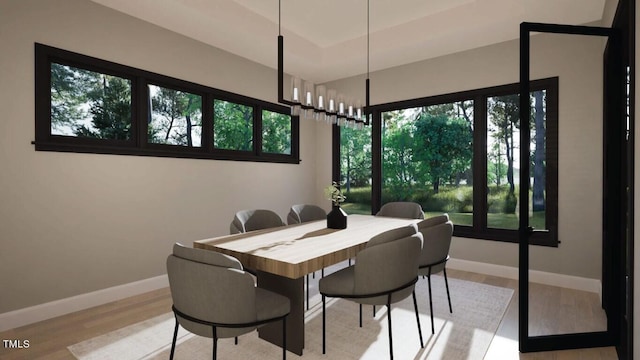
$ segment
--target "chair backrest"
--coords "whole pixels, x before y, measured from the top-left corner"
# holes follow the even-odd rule
[[[285,225],[279,216],[274,211],[263,209],[256,209],[254,210],[241,210],[236,213],[233,220],[230,225],[230,234],[242,233],[250,231],[276,227]]]
[[[376,216],[395,217],[399,218],[418,219],[424,219],[424,212],[420,204],[413,202],[390,202],[383,205],[376,215]]]
[[[399,239],[412,236],[418,232],[418,227],[414,224],[405,226],[385,231],[372,237],[367,243],[367,247],[377,246],[378,245],[389,242]]]
[[[208,322],[230,324],[239,324],[252,322],[257,320],[254,280],[251,275],[241,270],[242,266],[238,260],[232,257],[212,251],[184,247],[180,244],[174,244],[173,253],[167,257],[167,271],[173,304],[177,310],[189,316]],[[179,323],[186,329],[193,333],[203,336],[212,337],[212,327],[187,320],[178,316]],[[219,329],[218,337],[236,336],[254,329],[255,328],[231,329]]]
[[[354,269],[354,294],[374,294],[397,289],[417,278],[418,268],[418,261],[422,246],[422,235],[418,233],[408,234],[409,228],[402,228],[391,233],[398,235],[404,232],[404,236],[390,241],[378,242],[377,244],[368,246],[357,254]],[[399,296],[392,297],[392,302],[398,301],[413,293],[414,284],[397,293]],[[361,302],[373,304],[384,304],[387,296],[380,296]]]
[[[444,261],[447,257],[449,253],[453,230],[453,225],[446,214],[423,220],[417,224],[418,230],[423,236],[423,249],[419,261],[421,267],[432,265],[431,274],[442,271],[445,265]]]
[[[316,205],[304,204],[300,204],[296,205],[293,205],[290,210],[287,217],[287,224],[293,224],[302,223],[311,221],[318,220],[326,219],[326,214],[325,210]]]
[[[444,213],[444,214],[436,216],[431,217],[417,223],[418,230],[429,227],[444,223],[448,221],[449,221],[449,217],[447,213]]]

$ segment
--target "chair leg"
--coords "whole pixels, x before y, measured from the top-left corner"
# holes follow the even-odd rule
[[[424,348],[423,338],[422,336],[420,320],[419,315],[418,307],[416,298],[415,289],[412,294],[413,296],[414,307],[415,311],[418,329],[420,341],[421,348]]]
[[[176,344],[179,325],[177,318],[176,316],[175,323],[174,333],[173,337],[171,350],[170,355],[170,360],[173,360]]]
[[[443,270],[445,282],[446,289],[448,301],[450,313],[452,313],[452,307],[451,302],[449,289],[447,275],[446,270],[446,266]]]
[[[431,324],[432,334],[435,334],[434,320],[433,309],[432,299],[432,295],[431,282],[430,275],[431,274],[427,275],[428,284],[429,296],[429,301],[431,320]]]
[[[373,311],[372,316],[375,317],[376,313],[376,307],[377,306],[373,305]]]
[[[310,307],[309,302],[309,276],[307,273],[306,278],[306,300],[307,304],[306,308],[308,311]]]
[[[284,316],[282,322],[282,327],[283,331],[282,336],[283,340],[282,344],[283,352],[283,360],[286,360],[286,353],[287,349],[286,340],[287,336],[286,335],[286,316]]]
[[[326,324],[325,303],[325,295],[322,295],[322,353],[325,354],[326,352],[325,346],[326,340],[326,332],[325,328]]]
[[[213,334],[213,348],[212,359],[215,360],[217,359],[217,331],[215,326],[212,326]]]
[[[391,315],[391,311],[390,302],[391,294],[388,295],[387,307],[388,327],[389,337],[389,341],[390,359],[393,360],[393,355],[392,334],[392,328]]]
[[[238,338],[236,335],[235,339],[234,343],[235,341],[235,345],[238,345]]]
[[[359,304],[359,327],[363,328],[362,327],[362,304]]]

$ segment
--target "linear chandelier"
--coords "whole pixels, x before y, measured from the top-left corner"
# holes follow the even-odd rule
[[[325,85],[315,85],[309,81],[305,81],[298,77],[292,75],[290,99],[284,99],[284,41],[281,31],[281,0],[279,0],[278,21],[279,30],[278,41],[278,102],[291,106],[291,115],[307,119],[314,119],[318,121],[324,121],[330,124],[361,129],[370,124],[370,91],[369,68],[369,0],[367,0],[367,73],[365,85],[365,103],[363,108],[362,102],[338,93],[333,89],[327,89]]]

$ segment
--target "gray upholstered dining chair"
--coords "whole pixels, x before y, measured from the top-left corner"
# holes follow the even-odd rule
[[[380,210],[376,214],[376,216],[395,217],[399,218],[416,219],[424,219],[424,212],[420,204],[413,202],[390,202],[383,205]]]
[[[287,217],[287,224],[295,224],[318,220],[326,219],[326,211],[320,207],[315,205],[307,204],[299,204],[291,206],[291,207]]]
[[[432,296],[431,279],[430,275],[443,272],[448,302],[450,313],[452,313],[452,308],[447,276],[446,271],[446,264],[449,259],[449,251],[452,238],[453,228],[453,224],[449,219],[448,214],[444,214],[426,219],[416,224],[419,232],[423,235],[423,247],[419,262],[419,269],[418,274],[428,278],[429,302],[431,317],[431,323],[432,333],[435,333],[434,325]]]
[[[299,204],[291,206],[291,207],[287,217],[287,222],[289,225],[303,223],[311,221],[321,220],[326,219],[327,214],[325,210],[320,207],[316,205],[306,204]],[[310,306],[309,297],[309,273],[306,276],[306,297],[307,309],[308,311]],[[324,276],[324,269],[322,269],[322,276]],[[315,278],[315,272],[313,272],[313,278]]]
[[[284,296],[256,287],[252,276],[243,271],[241,263],[233,257],[212,251],[200,249],[188,248],[176,243],[173,248],[173,253],[167,257],[167,270],[173,304],[172,309],[176,319],[170,356],[173,360],[176,344],[178,328],[181,326],[192,333],[213,339],[213,359],[217,358],[217,339],[235,337],[250,332],[269,322],[282,321],[283,337],[283,359],[286,359],[286,318],[290,311],[290,300]]]
[[[416,227],[408,226],[384,232],[370,239],[366,248],[357,254],[355,265],[340,270],[325,277],[320,280],[320,292],[322,296],[323,316],[323,354],[326,353],[326,297],[334,297],[343,298],[360,304],[379,305],[387,305],[387,314],[389,337],[390,358],[393,359],[391,312],[391,304],[398,302],[412,294],[420,341],[420,346],[424,347],[415,292],[418,270],[418,262],[422,246],[422,235],[416,232]],[[362,321],[362,312],[360,308],[360,321]]]
[[[249,210],[241,210],[236,213],[230,225],[230,234],[242,233],[250,231],[276,227],[285,225],[279,215],[270,210],[262,209],[253,209]]]

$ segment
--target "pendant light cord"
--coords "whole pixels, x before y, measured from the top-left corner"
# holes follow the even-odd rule
[[[278,21],[278,25],[279,35],[281,35],[281,0],[279,0]]]
[[[370,54],[369,56],[370,50],[370,30],[369,26],[370,22],[370,0],[367,0],[367,78],[369,78],[370,67],[369,62]]]

